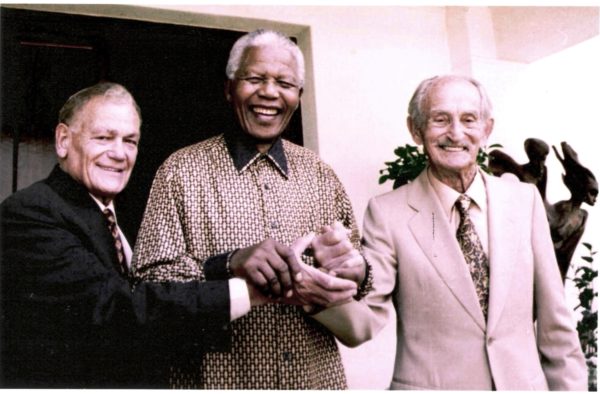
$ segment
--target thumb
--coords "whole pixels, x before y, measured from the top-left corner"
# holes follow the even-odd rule
[[[305,250],[309,247],[312,241],[315,236],[315,232],[311,232],[299,238],[292,243],[291,248],[296,257],[301,261],[300,257]]]

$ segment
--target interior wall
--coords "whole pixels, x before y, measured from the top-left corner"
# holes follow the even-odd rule
[[[495,105],[496,127],[490,141],[502,143],[508,153],[521,162],[526,161],[521,145],[525,138],[538,136],[553,145],[567,139],[578,152],[582,162],[599,176],[598,160],[594,161],[595,147],[588,140],[595,133],[593,117],[598,97],[598,39],[587,41],[578,46],[531,64],[499,59],[496,48],[497,29],[510,29],[510,19],[498,22],[486,7],[390,7],[248,6],[154,5],[150,7],[89,6],[84,9],[87,13],[237,29],[248,30],[261,26],[277,28],[299,37],[299,43],[307,59],[307,84],[303,102],[303,121],[305,129],[305,143],[333,167],[346,187],[360,224],[369,198],[391,189],[391,184],[377,185],[380,170],[385,161],[394,160],[394,147],[412,142],[405,125],[406,109],[410,97],[418,82],[427,77],[452,72],[470,73],[486,86]],[[376,339],[356,349],[342,349],[350,387],[356,389],[385,389],[390,381],[395,347],[394,321]],[[558,176],[562,169],[553,167],[549,157],[549,198],[555,200],[566,198]],[[590,222],[583,240],[598,240],[597,209],[590,209]],[[535,22],[552,29],[554,20],[539,18]],[[522,40],[535,41],[536,36],[527,36]]]

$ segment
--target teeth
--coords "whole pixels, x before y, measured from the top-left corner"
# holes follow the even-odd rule
[[[103,170],[113,172],[122,172],[120,171],[122,170],[113,168],[107,167],[101,167]]]
[[[459,152],[464,150],[464,147],[456,146],[440,146],[445,150],[455,152]]]
[[[258,107],[254,107],[253,110],[256,113],[264,115],[268,115],[272,116],[277,114],[277,109]]]

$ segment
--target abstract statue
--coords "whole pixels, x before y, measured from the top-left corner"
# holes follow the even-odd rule
[[[598,195],[598,183],[590,170],[580,164],[576,153],[566,142],[562,142],[561,146],[564,158],[563,159],[553,145],[553,149],[565,171],[562,177],[564,183],[571,193],[571,198],[551,205],[547,205],[546,209],[551,229],[551,233],[555,251],[562,277],[564,281],[573,253],[584,231],[587,219],[588,212],[580,207],[583,202],[593,207]]]
[[[598,184],[592,172],[580,164],[577,154],[565,141],[561,143],[563,158],[553,145],[553,149],[565,172],[562,177],[564,183],[571,193],[571,198],[552,204],[548,203],[546,195],[547,169],[545,165],[545,160],[549,151],[548,146],[545,142],[538,139],[526,139],[525,144],[525,149],[530,162],[520,166],[508,155],[500,151],[495,150],[489,153],[489,168],[494,175],[499,176],[505,173],[511,173],[515,175],[522,181],[531,183],[536,185],[545,203],[549,223],[556,256],[563,281],[564,282],[572,257],[584,231],[588,214],[581,206],[584,202],[591,206],[595,204],[598,193]]]
[[[524,145],[526,153],[530,161],[524,165],[520,165],[513,160],[510,156],[499,150],[495,150],[489,153],[489,167],[492,173],[496,176],[500,176],[505,173],[511,173],[517,176],[520,181],[534,184],[538,189],[544,201],[546,201],[546,197],[547,169],[545,165],[545,161],[549,151],[549,146],[543,141],[538,139],[530,138],[525,141]]]

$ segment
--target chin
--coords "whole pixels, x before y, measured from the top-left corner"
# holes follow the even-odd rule
[[[271,142],[278,138],[282,133],[281,131],[277,131],[273,132],[269,131],[270,132],[264,132],[250,133],[250,136],[256,140],[262,142]]]

